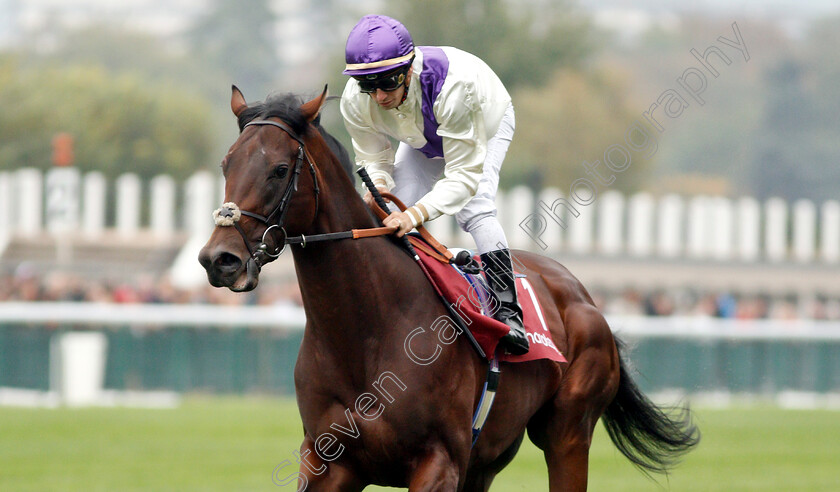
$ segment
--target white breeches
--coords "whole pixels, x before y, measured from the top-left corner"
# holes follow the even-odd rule
[[[476,194],[455,216],[456,221],[461,228],[472,235],[480,254],[509,247],[504,232],[496,217],[497,211],[495,200],[499,182],[499,173],[515,129],[515,118],[513,106],[509,105],[495,135],[488,140],[482,178],[479,182]],[[404,143],[400,143],[395,154],[395,164],[393,175],[395,186],[391,192],[408,206],[412,205],[428,193],[443,174],[445,163],[444,158],[429,158],[419,151]]]

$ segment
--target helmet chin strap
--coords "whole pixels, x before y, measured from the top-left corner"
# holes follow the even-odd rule
[[[407,73],[406,79],[403,85],[404,85],[405,89],[402,97],[399,104],[396,106],[398,107],[407,99],[407,95],[409,90],[409,86],[410,78],[411,73]],[[411,72],[410,68],[408,72]]]

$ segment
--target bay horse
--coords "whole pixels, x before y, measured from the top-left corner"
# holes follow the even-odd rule
[[[258,286],[260,267],[281,252],[279,245],[295,237],[299,240],[291,247],[307,321],[294,372],[297,401],[303,426],[303,443],[295,455],[300,465],[278,485],[297,485],[298,491],[359,491],[369,484],[409,488],[409,492],[446,491],[487,491],[497,473],[513,459],[526,433],[545,454],[551,491],[585,491],[588,477],[588,453],[596,424],[601,418],[612,441],[623,454],[645,472],[665,472],[700,440],[687,407],[676,413],[655,406],[634,384],[620,355],[621,346],[582,284],[558,262],[524,251],[515,251],[516,262],[535,290],[554,341],[568,363],[540,360],[503,366],[496,402],[476,443],[472,446],[471,424],[489,365],[467,342],[445,334],[440,322],[448,312],[421,270],[393,236],[306,243],[306,237],[380,226],[345,170],[347,155],[340,159],[336,141],[317,122],[327,92],[303,104],[297,96],[273,97],[250,106],[234,85],[230,102],[241,132],[222,162],[226,203],[216,214],[217,226],[198,256],[212,285],[245,292]],[[406,339],[412,334],[410,350],[429,364],[408,356]]]

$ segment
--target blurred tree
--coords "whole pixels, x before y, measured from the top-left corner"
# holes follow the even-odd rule
[[[805,176],[806,180],[803,197],[809,197],[820,200],[840,199],[840,193],[837,186],[840,181],[840,139],[837,134],[840,127],[840,60],[840,15],[816,22],[808,36],[804,51],[804,64],[808,72],[803,82],[808,89],[812,105],[808,147],[810,152],[809,161],[799,159],[800,164],[807,164],[812,170]]]
[[[792,59],[785,59],[765,75],[768,92],[768,101],[760,124],[752,162],[749,171],[749,182],[753,193],[759,197],[780,196],[784,198],[798,198],[802,192],[801,181],[797,175],[803,167],[803,161],[810,152],[807,146],[811,106],[802,85],[802,76],[803,68],[800,63]]]
[[[245,2],[232,2],[228,0],[212,0],[205,14],[198,19],[188,34],[187,38],[191,53],[205,60],[207,65],[218,68],[227,78],[226,87],[233,82],[248,93],[265,94],[272,91],[279,62],[277,55],[277,40],[275,35],[276,17],[270,6],[270,0],[249,0]]]
[[[477,55],[490,65],[511,90],[519,86],[542,86],[558,67],[580,66],[592,52],[596,44],[595,34],[588,22],[567,0],[547,1],[510,2],[503,0],[431,0],[421,2],[413,1],[391,2],[387,9],[409,29],[416,44],[454,46]]]
[[[631,150],[625,142],[625,135],[639,117],[627,95],[628,91],[622,82],[626,77],[618,72],[603,71],[588,74],[574,70],[561,70],[552,75],[544,87],[537,89],[520,89],[513,94],[516,108],[516,132],[503,168],[502,179],[506,186],[519,183],[557,186],[567,190],[573,181],[582,177],[596,181],[587,175],[582,163],[600,161],[600,171],[606,179],[612,174],[604,165],[604,153],[611,145],[619,144]],[[608,187],[627,191],[636,189],[647,174],[650,159],[645,157],[646,152],[630,151],[631,162],[627,170],[615,174],[616,178]],[[655,140],[651,140],[650,153],[656,153]],[[634,143],[642,142],[641,136],[634,134]]]
[[[840,150],[837,140],[837,113],[824,108],[834,106],[835,112],[838,102],[813,91],[816,85],[812,81],[820,79],[820,65],[808,67],[800,60],[786,59],[765,75],[770,97],[759,128],[754,157],[750,171],[750,183],[755,194],[761,198],[777,196],[790,200],[801,198],[824,199],[837,198],[837,184],[840,180],[840,170],[837,166]],[[838,44],[834,49],[840,49]]]
[[[6,109],[0,113],[0,170],[26,167],[47,168],[51,166],[52,139],[58,132],[67,132],[75,138],[75,165],[84,171],[98,170],[111,177],[130,170],[146,178],[164,172],[181,178],[208,164],[213,138],[208,122],[211,112],[205,100],[165,84],[151,84],[136,75],[113,76],[101,67],[85,66],[54,68],[33,67],[23,68],[15,57],[0,59],[0,105]]]
[[[708,86],[702,96],[704,104],[688,98],[690,106],[678,118],[666,120],[664,131],[658,134],[660,149],[651,168],[650,179],[644,183],[644,188],[660,193],[673,192],[688,194],[702,193],[739,195],[756,193],[756,178],[767,171],[767,162],[759,166],[756,154],[760,135],[767,132],[762,126],[766,107],[775,100],[768,85],[766,74],[784,58],[794,58],[795,45],[777,24],[753,19],[748,24],[738,23],[750,53],[750,60],[746,62],[741,54],[717,41],[718,36],[732,37],[731,20],[694,15],[689,15],[665,24],[651,28],[634,41],[609,47],[600,58],[599,64],[620,67],[629,74],[627,80],[629,89],[640,104],[636,112],[640,114],[667,89],[683,90],[675,81],[688,67],[701,67],[689,51],[693,48],[701,52],[714,45],[722,49],[731,59],[730,66],[718,61],[720,76],[707,78]]]
[[[840,72],[840,57],[836,56],[840,48],[840,15],[815,22],[813,28],[809,34],[804,52],[806,65],[813,71],[814,77],[813,86],[815,95],[819,98],[818,111],[831,118],[836,123],[837,114],[840,114]],[[836,142],[836,126],[833,132]]]
[[[229,108],[230,80],[218,67],[211,66],[208,60],[191,54],[185,42],[176,38],[156,36],[147,32],[121,28],[115,25],[94,23],[77,27],[64,27],[59,23],[54,22],[27,34],[32,41],[17,49],[17,66],[22,70],[48,71],[63,68],[71,71],[80,67],[104,69],[108,77],[115,79],[124,78],[142,80],[147,87],[167,87],[173,90],[188,91],[195,99],[202,98],[202,104],[213,110],[205,117],[204,123],[213,143],[210,153],[215,156],[223,155],[236,133],[236,127],[232,122]]]
[[[172,83],[198,91],[208,97],[224,97],[228,95],[230,82],[222,79],[220,70],[185,52],[183,43],[178,43],[143,32],[121,29],[110,25],[94,24],[75,29],[62,29],[55,25],[49,35],[56,40],[54,48],[42,53],[29,46],[22,49],[22,59],[28,64],[46,67],[51,66],[98,65],[115,74],[127,73],[140,74],[145,78],[157,82]],[[38,33],[32,34],[38,37],[44,36]]]

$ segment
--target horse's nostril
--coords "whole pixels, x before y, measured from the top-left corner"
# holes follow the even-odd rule
[[[223,273],[229,273],[238,271],[242,264],[242,261],[237,256],[227,252],[223,252],[216,257],[213,263],[218,270]]]

